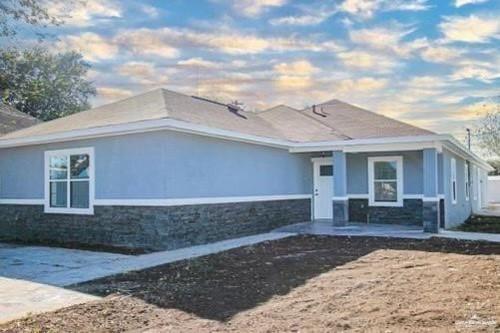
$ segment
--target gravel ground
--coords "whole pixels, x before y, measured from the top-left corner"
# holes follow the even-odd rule
[[[11,322],[0,326],[2,332],[225,332],[267,332],[298,331],[302,332],[343,331],[363,332],[370,331],[398,332],[405,331],[433,332],[438,331],[482,331],[491,332],[500,331],[500,244],[460,241],[449,239],[416,240],[368,237],[297,236],[140,271],[127,273],[74,286],[76,290],[106,297],[101,300]]]

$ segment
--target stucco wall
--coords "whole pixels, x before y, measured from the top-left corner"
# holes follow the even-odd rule
[[[377,156],[403,156],[403,194],[423,194],[423,158],[422,151],[410,151],[406,152],[372,153],[347,153],[347,194],[368,194],[368,157]]]
[[[0,149],[0,198],[19,199],[42,199],[44,195],[44,151],[48,150],[95,146],[95,181],[96,199],[140,199],[270,195],[307,194],[312,193],[312,165],[308,154],[291,154],[285,150],[168,131],[162,131],[71,142],[7,149]]]
[[[464,222],[469,217],[472,212],[472,207],[473,197],[472,194],[468,201],[466,200],[465,189],[465,160],[457,155],[445,149],[443,151],[443,174],[445,198],[445,227],[450,228],[458,225]],[[452,204],[451,183],[451,158],[455,158],[456,162],[457,184],[457,200],[456,204]]]

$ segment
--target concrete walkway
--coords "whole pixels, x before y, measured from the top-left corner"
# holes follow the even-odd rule
[[[361,224],[351,223],[346,226],[340,227],[334,227],[330,221],[316,221],[314,222],[300,223],[276,229],[276,231],[300,234],[327,235],[348,236],[368,236],[391,237],[417,239],[428,239],[432,237],[439,237],[452,238],[464,240],[480,240],[494,242],[500,242],[500,234],[482,233],[466,232],[446,230],[442,230],[437,234],[423,233],[422,227],[416,226],[397,225],[385,224]]]
[[[211,254],[235,248],[288,237],[294,235],[290,233],[267,233],[169,251],[165,251],[136,256],[37,246],[23,246],[0,243],[0,323],[10,320],[20,318],[30,313],[38,313],[54,310],[76,304],[95,300],[100,298],[61,288],[69,285],[129,271],[143,269],[182,260]]]

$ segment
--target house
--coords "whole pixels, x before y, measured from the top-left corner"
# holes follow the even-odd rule
[[[335,100],[298,110],[282,105],[260,112],[243,111],[237,107],[161,89],[157,89],[134,97],[0,136],[0,234],[3,239],[101,244],[123,247],[142,247],[150,249],[171,249],[268,231],[287,224],[322,219],[332,220],[337,226],[350,222],[419,224],[428,233],[460,224],[484,205],[486,176],[491,167],[449,135],[438,134]]]
[[[4,104],[0,102],[0,136],[20,129],[32,126],[41,122],[37,119],[17,110],[9,105]]]

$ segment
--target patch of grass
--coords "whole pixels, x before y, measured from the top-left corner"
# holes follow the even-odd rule
[[[471,232],[496,233],[500,233],[500,216],[492,216],[474,215],[469,218],[465,223],[457,227],[455,230]]]

